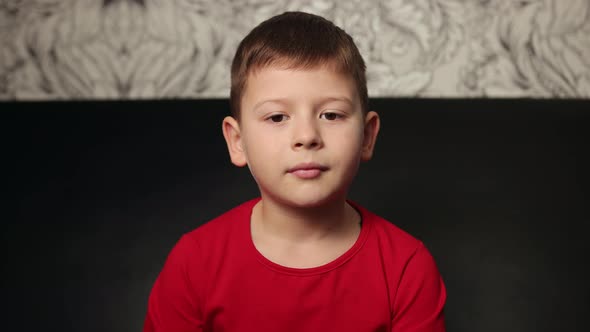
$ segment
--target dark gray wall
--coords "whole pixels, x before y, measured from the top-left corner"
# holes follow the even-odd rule
[[[173,101],[0,103],[0,123],[3,139],[3,200],[6,204],[2,219],[2,302],[5,319],[24,330],[99,331],[141,331],[148,293],[171,247],[182,234],[258,193],[248,171],[231,166],[219,127],[227,109],[227,100]],[[374,160],[362,166],[350,197],[423,240],[435,256],[448,288],[447,321],[448,331],[582,331],[590,305],[590,290],[586,268],[589,250],[585,225],[589,221],[587,148],[590,102],[577,100],[457,100],[373,99],[372,106],[381,113],[382,125]]]

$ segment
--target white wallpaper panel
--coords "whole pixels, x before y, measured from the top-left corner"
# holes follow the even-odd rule
[[[255,25],[273,15],[289,10],[301,10],[321,15],[333,21],[352,35],[367,63],[370,97],[406,96],[433,97],[485,97],[590,98],[590,0],[376,0],[337,1],[305,0],[299,1],[241,0],[0,0],[0,100],[179,98],[227,98],[229,94],[229,73],[230,63],[238,43]]]

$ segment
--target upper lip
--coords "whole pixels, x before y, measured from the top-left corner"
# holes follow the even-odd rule
[[[293,167],[288,169],[288,173],[293,172],[300,170],[307,170],[318,169],[322,171],[324,171],[328,169],[328,167],[321,164],[312,162],[307,162],[309,163],[300,163]]]

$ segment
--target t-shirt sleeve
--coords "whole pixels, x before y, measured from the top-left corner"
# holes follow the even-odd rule
[[[400,280],[394,300],[392,324],[392,332],[445,332],[444,313],[443,311],[446,300],[446,290],[441,276],[436,266],[434,259],[421,242],[417,249],[407,262]]]
[[[197,286],[201,284],[202,272],[200,259],[201,255],[197,242],[185,234],[176,244],[169,254],[165,263],[152,288],[148,302],[148,306],[143,332],[154,332],[173,331],[177,332],[192,331],[202,331],[202,318],[201,301],[202,297]]]

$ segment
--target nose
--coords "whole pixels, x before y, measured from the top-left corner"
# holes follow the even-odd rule
[[[299,121],[294,121],[293,136],[293,149],[299,150],[300,149],[318,149],[322,147],[323,143],[320,131],[317,122],[310,118],[311,119],[299,119]]]

